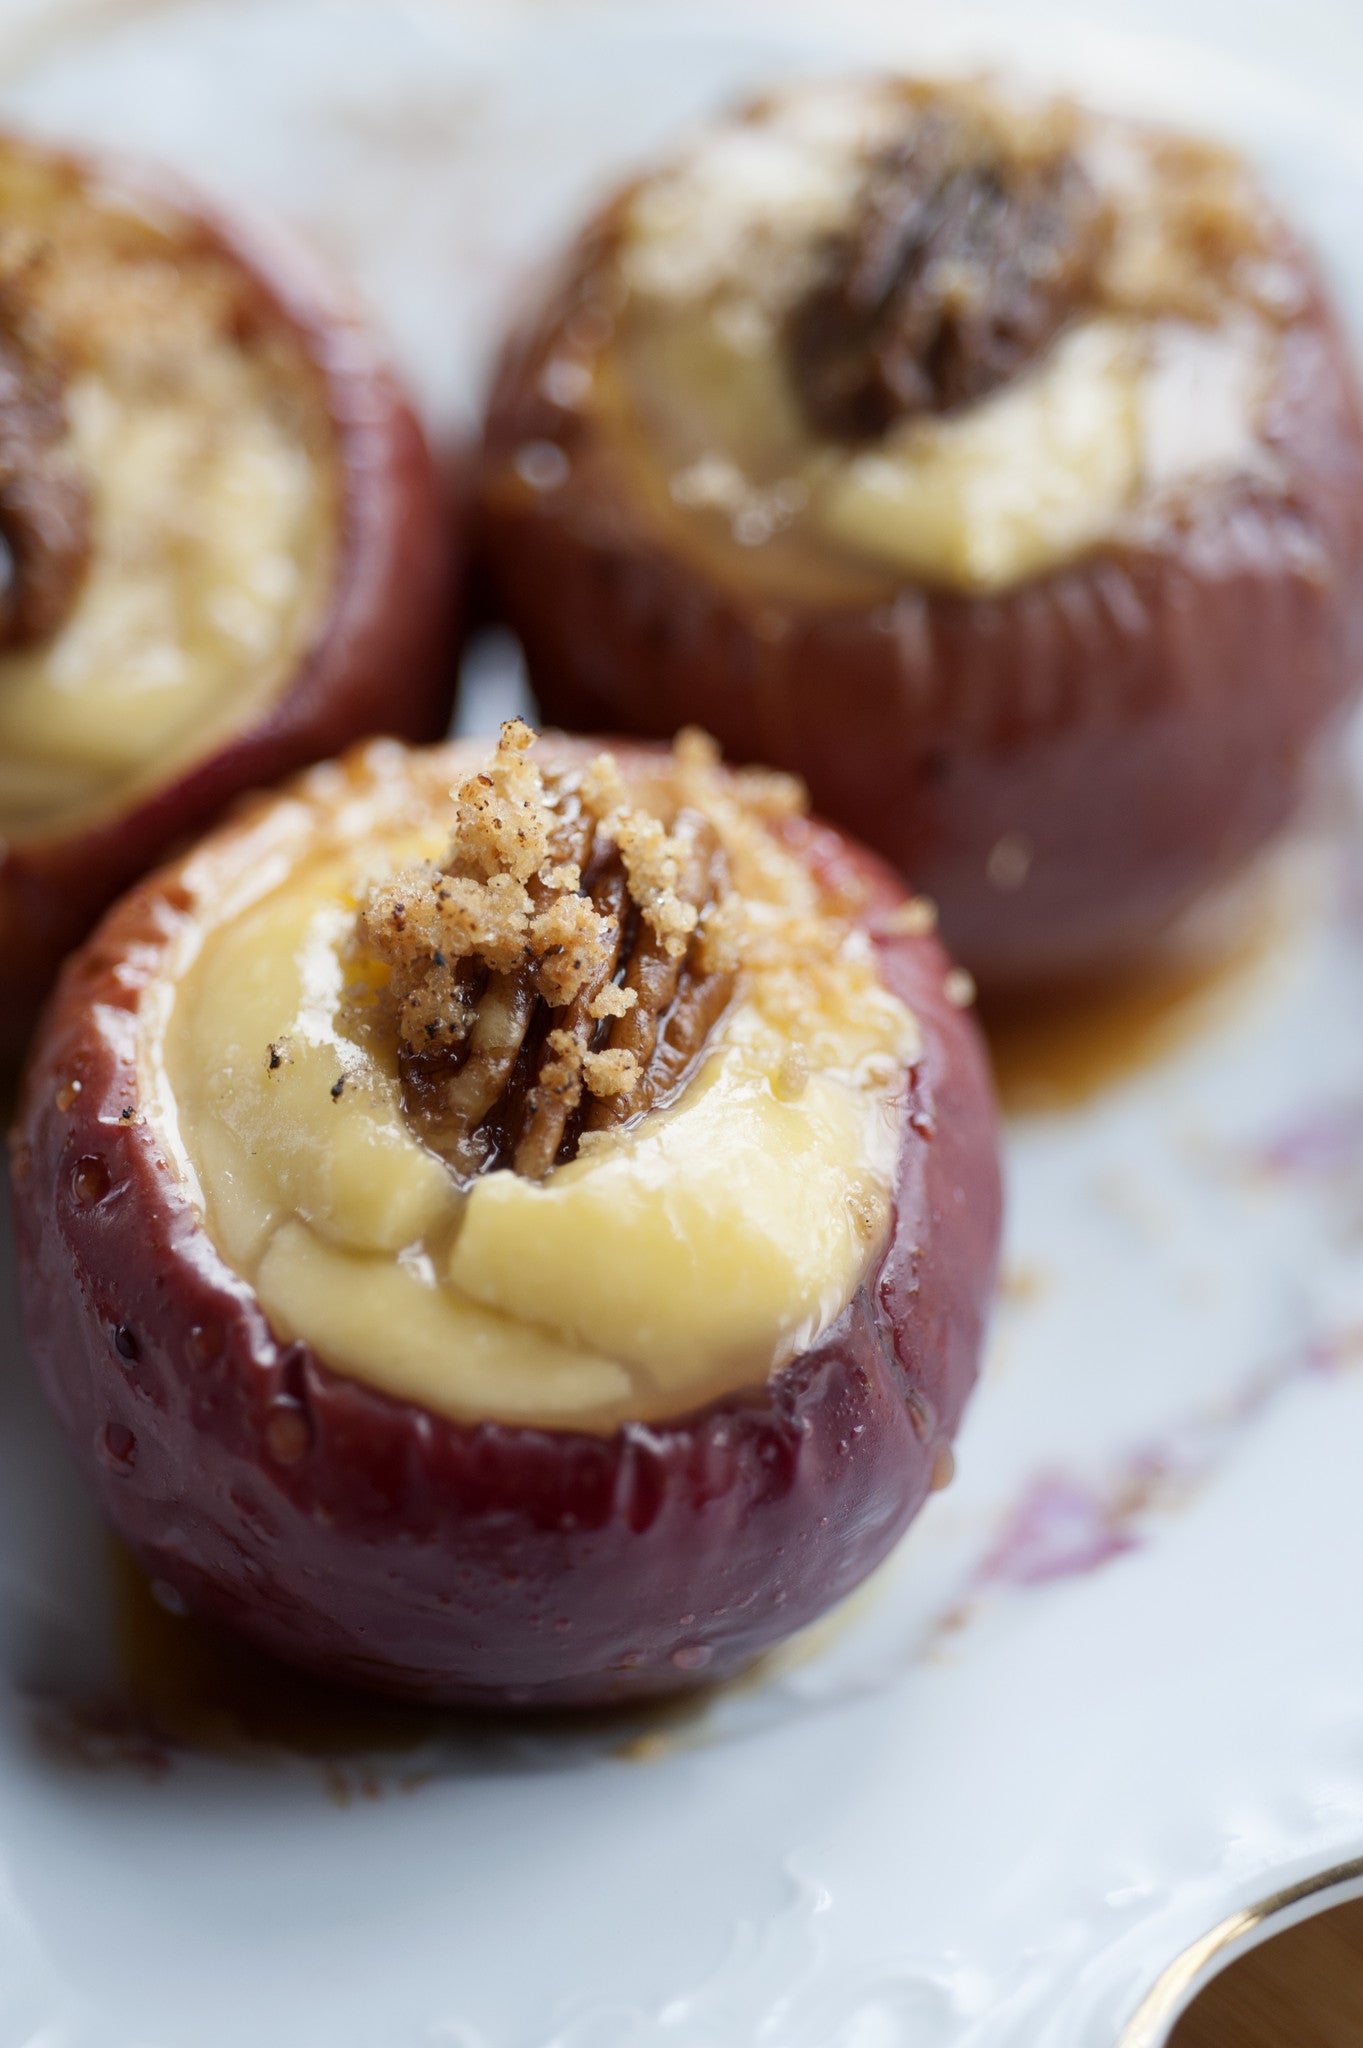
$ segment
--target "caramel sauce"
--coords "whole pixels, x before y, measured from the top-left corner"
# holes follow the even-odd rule
[[[157,1598],[145,1573],[120,1546],[110,1546],[115,1635],[121,1690],[139,1722],[168,1748],[239,1757],[271,1752],[327,1761],[378,1753],[391,1756],[413,1752],[439,1736],[462,1731],[467,1724],[446,1711],[351,1692],[297,1672],[198,1617],[171,1612]]]
[[[881,1600],[898,1552],[828,1614],[764,1653],[733,1677],[664,1699],[606,1707],[498,1713],[427,1706],[364,1694],[297,1672],[207,1621],[164,1607],[143,1570],[117,1542],[110,1542],[110,1569],[118,1682],[116,1703],[103,1703],[45,1742],[51,1755],[88,1766],[104,1763],[160,1774],[179,1752],[254,1763],[289,1758],[321,1766],[327,1791],[338,1803],[414,1789],[429,1780],[510,1756],[566,1761],[584,1753],[638,1763],[655,1762],[704,1740],[717,1702],[751,1696],[828,1651]]]
[[[142,1747],[133,1752],[125,1742],[114,1761],[139,1760],[148,1744],[167,1755],[182,1752],[248,1761],[290,1758],[321,1764],[334,1797],[377,1796],[387,1789],[411,1789],[428,1778],[448,1775],[461,1758],[475,1762],[525,1743],[574,1743],[627,1760],[654,1760],[705,1718],[717,1687],[704,1688],[668,1699],[601,1708],[497,1712],[427,1706],[354,1691],[293,1670],[204,1619],[172,1612],[158,1600],[144,1571],[119,1544],[111,1543],[110,1559],[119,1691]],[[747,1672],[733,1684],[752,1684]]]
[[[1027,995],[981,997],[979,1014],[988,1042],[1000,1105],[1006,1114],[1023,1115],[1081,1108],[1109,1089],[1152,1068],[1216,1026],[1247,1001],[1277,955],[1284,935],[1282,917],[1270,913],[1215,943],[1176,949],[1140,969],[1098,982]]]

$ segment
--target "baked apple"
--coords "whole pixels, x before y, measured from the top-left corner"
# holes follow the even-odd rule
[[[235,795],[379,730],[432,739],[443,729],[452,693],[448,536],[431,460],[411,411],[368,335],[334,303],[301,255],[216,218],[149,175],[0,138],[0,1040],[20,1042],[60,960],[112,898]]]
[[[79,1463],[105,1512],[157,1583],[280,1656],[345,1681],[442,1702],[567,1705],[655,1694],[731,1672],[855,1587],[950,1468],[948,1446],[974,1377],[999,1228],[994,1114],[978,1036],[922,909],[869,854],[804,816],[789,777],[724,770],[702,737],[612,754],[510,723],[490,760],[468,742],[420,753],[376,741],[256,805],[125,898],[66,969],[35,1042],[15,1138],[14,1175],[29,1346]]]
[[[521,636],[545,714],[564,723],[661,735],[695,718],[739,758],[763,758],[806,777],[816,806],[889,857],[939,904],[946,943],[989,985],[1044,982],[1139,959],[1199,893],[1235,871],[1294,811],[1326,734],[1355,689],[1363,630],[1363,438],[1354,373],[1312,260],[1238,158],[1206,143],[984,85],[886,80],[798,85],[721,122],[592,220],[540,306],[507,348],[489,404],[482,489],[483,551],[496,602]]]

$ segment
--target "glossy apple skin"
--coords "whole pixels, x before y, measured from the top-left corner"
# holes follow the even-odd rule
[[[161,784],[65,836],[0,843],[0,1054],[20,1052],[62,960],[121,892],[215,818],[231,798],[333,754],[366,734],[384,731],[416,742],[437,739],[446,728],[455,691],[463,530],[467,522],[442,482],[410,402],[379,345],[307,252],[273,228],[215,212],[169,177],[123,160],[59,157],[60,161],[192,221],[196,243],[246,268],[262,300],[293,329],[322,377],[334,429],[341,511],[338,562],[330,608],[280,695],[250,724]]]
[[[888,935],[876,939],[884,980],[920,1017],[925,1050],[909,1081],[889,1240],[847,1308],[817,1344],[761,1386],[667,1422],[624,1426],[611,1435],[446,1420],[333,1373],[304,1343],[277,1340],[247,1283],[224,1264],[138,1108],[137,1015],[194,907],[173,866],[128,895],[66,969],[35,1040],[13,1143],[15,1198],[28,1346],[81,1471],[105,1514],[156,1581],[278,1656],[335,1679],[431,1701],[497,1706],[574,1705],[649,1697],[729,1674],[837,1602],[883,1558],[923,1502],[975,1378],[996,1261],[1000,1198],[994,1103],[978,1030],[944,992],[949,963],[934,939]],[[904,896],[886,869],[840,835],[802,822],[791,829],[821,872],[863,886],[873,928]]]
[[[478,550],[489,603],[520,635],[543,713],[562,724],[663,736],[690,720],[717,734],[731,758],[765,760],[803,775],[819,812],[854,830],[938,903],[946,943],[987,987],[1035,986],[1126,966],[1153,948],[1198,895],[1231,877],[1301,807],[1363,674],[1363,422],[1350,355],[1307,253],[1288,235],[1281,253],[1304,290],[1304,308],[1286,329],[1263,430],[1283,483],[1206,481],[1189,489],[1177,520],[1148,545],[1108,546],[1002,594],[974,597],[906,582],[843,608],[753,590],[736,545],[730,571],[683,549],[646,507],[592,415],[550,399],[543,374],[553,357],[573,354],[571,327],[612,249],[620,200],[589,230],[546,299],[506,348],[485,421]],[[561,482],[535,490],[516,471],[516,453],[533,441],[554,444],[567,458]]]

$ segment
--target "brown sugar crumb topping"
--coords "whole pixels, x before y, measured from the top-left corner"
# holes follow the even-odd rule
[[[1016,376],[1091,296],[1111,223],[1095,188],[1067,144],[1063,123],[1045,145],[1028,149],[951,102],[920,108],[908,134],[873,160],[853,219],[824,246],[819,276],[787,316],[784,341],[796,390],[815,430],[850,442],[879,436],[896,420],[965,407]]]
[[[50,638],[66,618],[84,577],[90,550],[90,515],[88,494],[67,453],[63,373],[50,335],[33,302],[33,281],[48,258],[44,243],[31,234],[11,229],[0,238],[0,646],[28,645]]]
[[[462,1181],[502,1165],[535,1179],[574,1155],[584,1134],[632,1119],[671,1095],[690,1072],[732,995],[735,963],[713,957],[707,936],[730,896],[727,858],[717,827],[677,782],[635,787],[607,755],[578,768],[540,768],[530,757],[535,737],[521,721],[509,721],[487,766],[457,786],[452,842],[443,860],[406,871],[373,886],[357,917],[353,963],[361,1026],[396,1043],[406,1114]]]

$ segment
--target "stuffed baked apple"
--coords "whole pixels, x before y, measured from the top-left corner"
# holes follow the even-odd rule
[[[106,1513],[157,1582],[280,1655],[337,1678],[430,1699],[511,1704],[588,1702],[647,1695],[726,1673],[827,1608],[881,1559],[949,1464],[947,1448],[974,1377],[996,1250],[999,1202],[992,1104],[976,1032],[918,903],[854,843],[804,817],[788,777],[723,770],[702,738],[611,753],[511,724],[489,760],[467,744],[418,753],[379,741],[265,799],[123,900],[67,968],[35,1041],[13,1163],[30,1348],[81,1466]]]
[[[562,722],[661,734],[694,717],[740,758],[764,758],[806,776],[818,809],[855,829],[939,902],[946,941],[988,983],[1037,981],[1110,966],[1148,948],[1195,895],[1241,865],[1298,804],[1320,742],[1356,685],[1363,620],[1363,442],[1353,372],[1311,260],[1240,161],[1222,149],[1058,103],[1025,101],[985,86],[888,80],[796,86],[722,122],[592,221],[539,311],[507,350],[489,407],[483,502],[487,563],[505,615],[523,637],[541,705]]]
[[[0,139],[0,1014],[5,1042],[19,1041],[60,960],[115,895],[234,795],[378,729],[431,739],[441,731],[450,698],[446,539],[431,463],[412,413],[364,333],[334,306],[298,254],[249,239],[143,175]]]

